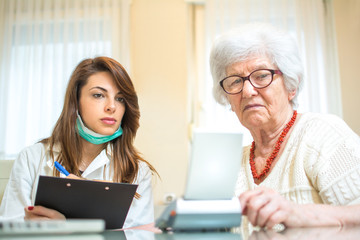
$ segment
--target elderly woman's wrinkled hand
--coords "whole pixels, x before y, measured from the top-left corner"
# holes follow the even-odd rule
[[[242,193],[239,197],[242,209],[242,214],[247,216],[252,225],[262,227],[272,228],[275,225],[281,223],[287,226],[297,226],[302,225],[301,220],[297,218],[299,215],[295,213],[295,212],[299,206],[283,198],[280,194],[275,191],[271,189],[260,187],[260,188]]]

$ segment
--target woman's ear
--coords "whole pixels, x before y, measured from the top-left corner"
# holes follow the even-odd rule
[[[290,101],[295,97],[297,90],[295,89],[291,91],[288,93],[288,100]]]
[[[230,111],[234,112],[234,110],[231,104],[229,104],[230,108],[229,109]]]
[[[226,100],[229,107],[230,105],[230,109],[228,110],[232,110],[230,111],[235,112],[232,104],[231,103],[228,95],[226,95]]]

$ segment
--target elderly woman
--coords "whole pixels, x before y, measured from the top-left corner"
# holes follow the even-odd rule
[[[211,70],[214,81],[214,96],[220,104],[230,104],[232,111],[235,112],[241,124],[249,130],[253,138],[252,144],[243,149],[242,167],[237,182],[236,192],[239,196],[243,213],[252,225],[271,228],[276,224],[281,223],[288,227],[323,226],[360,224],[360,191],[360,138],[337,116],[313,113],[296,113],[297,97],[303,81],[303,68],[295,41],[286,33],[265,24],[251,24],[229,32],[216,39],[211,52],[210,61]]]

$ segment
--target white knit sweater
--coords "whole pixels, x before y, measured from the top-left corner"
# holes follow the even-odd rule
[[[300,204],[315,203],[322,203],[336,205],[346,205],[360,203],[360,138],[338,117],[332,115],[309,113],[303,113],[295,125],[283,152],[270,173],[263,182],[258,185],[254,183],[249,162],[250,146],[244,147],[242,162],[242,167],[239,173],[238,180],[236,185],[235,194],[238,195],[247,190],[254,189],[260,186],[264,186],[275,190],[287,199]]]

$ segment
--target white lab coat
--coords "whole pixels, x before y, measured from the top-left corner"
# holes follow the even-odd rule
[[[49,156],[49,150],[41,143],[37,143],[21,151],[14,163],[7,187],[6,187],[0,209],[0,220],[23,219],[25,215],[24,211],[24,207],[34,205],[37,186],[39,175],[53,176],[53,161]],[[139,184],[137,191],[141,196],[140,200],[134,198],[123,227],[125,228],[147,224],[154,222],[154,212],[152,191],[151,184],[151,180],[152,174],[147,164],[140,161],[138,174],[133,184]],[[88,179],[105,180],[112,180],[112,171],[110,171],[110,156],[107,155],[106,150],[103,150],[93,161],[81,176]],[[54,149],[55,158],[57,153],[56,148]],[[60,173],[61,178],[66,176]],[[109,146],[108,153],[111,148]]]

